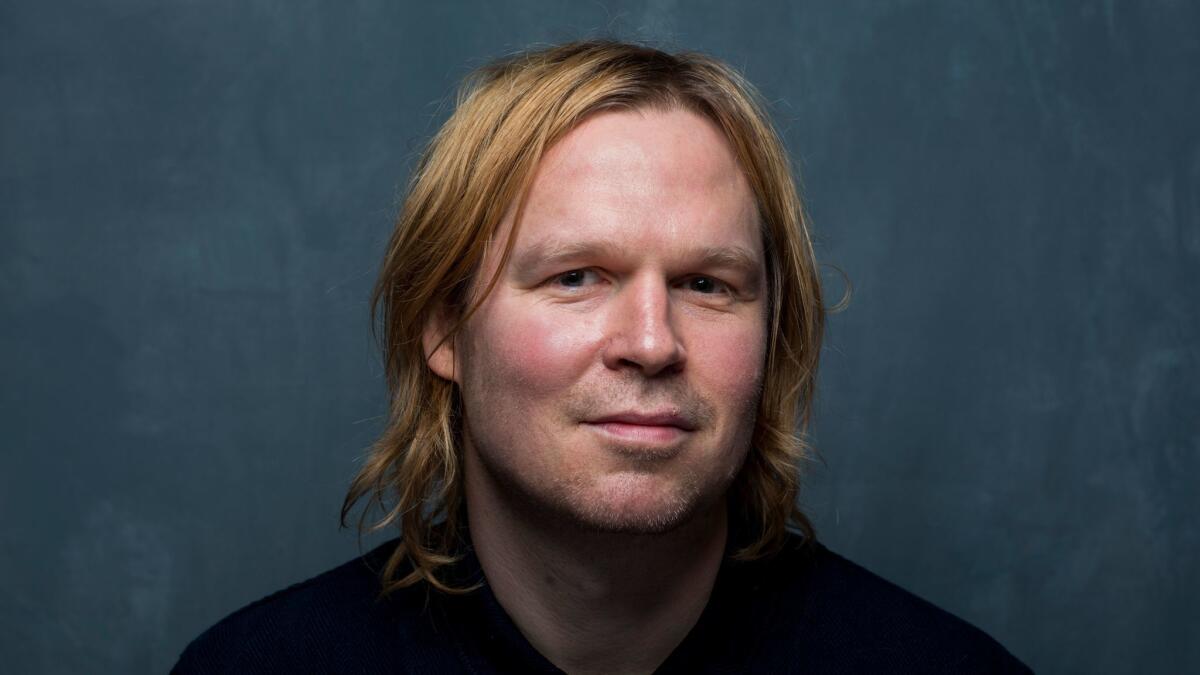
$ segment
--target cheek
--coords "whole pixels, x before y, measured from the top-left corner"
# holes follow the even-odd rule
[[[593,321],[566,321],[550,312],[533,312],[495,307],[471,320],[477,327],[471,330],[472,357],[469,366],[481,375],[486,374],[484,384],[493,390],[503,389],[516,398],[529,399],[559,392],[573,384],[593,360],[596,342],[596,332],[592,327]]]
[[[765,329],[757,326],[736,325],[717,328],[705,327],[701,333],[702,339],[694,343],[688,350],[694,376],[703,381],[717,404],[756,403],[762,381],[765,356]]]

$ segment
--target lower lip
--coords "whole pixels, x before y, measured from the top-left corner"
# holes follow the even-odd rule
[[[611,436],[629,442],[653,444],[662,444],[674,442],[683,437],[688,432],[678,427],[666,425],[645,425],[615,422],[590,423],[589,425]]]

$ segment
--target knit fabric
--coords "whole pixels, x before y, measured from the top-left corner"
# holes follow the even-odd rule
[[[663,673],[1026,673],[1030,670],[982,631],[813,542],[806,546],[794,535],[782,552],[766,559],[741,563],[726,557],[707,605],[696,625],[656,672]],[[528,643],[486,585],[466,595],[445,595],[421,584],[382,597],[378,572],[398,542],[394,539],[359,558],[251,604],[218,623],[188,645],[172,672],[182,675],[198,673],[561,673]],[[466,582],[485,580],[470,546],[451,571],[454,579]]]

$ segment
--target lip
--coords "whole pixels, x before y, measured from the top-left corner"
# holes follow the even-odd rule
[[[672,411],[649,412],[627,411],[603,416],[588,420],[587,423],[600,425],[605,424],[656,427],[672,427],[685,431],[691,431],[695,429],[694,425],[681,415]]]
[[[605,434],[626,442],[654,445],[673,443],[694,430],[695,426],[682,416],[669,411],[645,413],[630,411],[600,417],[584,422]]]

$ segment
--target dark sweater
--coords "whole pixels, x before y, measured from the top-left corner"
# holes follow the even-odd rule
[[[1030,671],[987,634],[815,543],[805,547],[795,536],[781,553],[760,561],[738,562],[726,557],[708,603],[696,625],[657,672],[663,673],[738,672],[787,673],[1022,673]],[[449,596],[417,585],[381,598],[378,572],[397,543],[395,539],[357,559],[249,605],[216,624],[186,647],[173,673],[561,673],[529,644],[486,586],[465,595]],[[452,570],[453,579],[469,582],[484,579],[477,560],[469,549]]]

